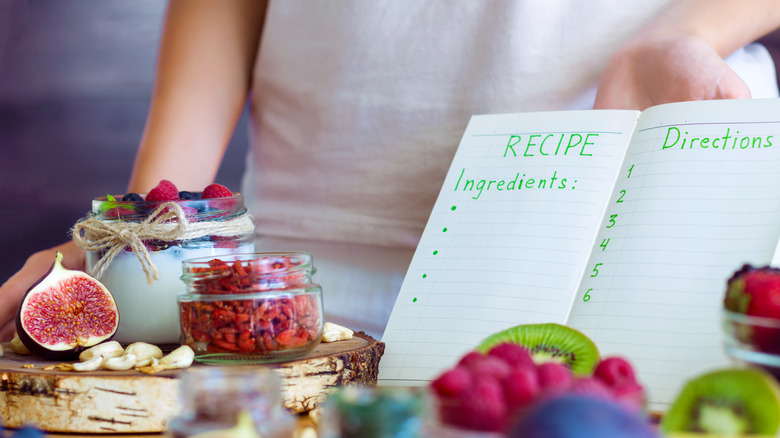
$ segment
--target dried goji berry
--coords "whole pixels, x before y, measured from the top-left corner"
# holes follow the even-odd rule
[[[268,321],[272,320],[278,316],[281,312],[279,308],[277,307],[274,307],[270,308],[263,314],[262,319]]]
[[[275,336],[275,340],[281,345],[286,347],[292,345],[292,340],[295,336],[295,330],[288,329],[281,332]]]
[[[215,340],[214,342],[217,346],[229,351],[237,351],[239,347],[235,345],[224,341],[219,340]]]
[[[239,340],[238,344],[237,345],[239,350],[245,352],[249,352],[254,350],[255,344],[255,340],[251,338],[250,338],[243,340]]]
[[[277,343],[274,339],[269,332],[266,332],[262,334],[262,338],[265,344],[265,349],[268,351],[275,351],[277,348]]]

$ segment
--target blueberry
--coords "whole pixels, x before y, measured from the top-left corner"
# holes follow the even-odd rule
[[[122,198],[121,201],[126,202],[140,202],[144,201],[144,198],[140,195],[136,193],[126,193]]]
[[[199,192],[179,191],[179,197],[182,201],[183,200],[201,199],[201,193]]]

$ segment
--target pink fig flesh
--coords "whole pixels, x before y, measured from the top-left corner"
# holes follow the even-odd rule
[[[76,357],[80,351],[112,338],[118,328],[119,316],[117,307],[112,295],[102,283],[82,271],[65,269],[61,264],[62,254],[57,252],[54,263],[49,272],[27,291],[17,310],[16,319],[17,332],[22,343],[34,354],[46,359],[60,360]]]

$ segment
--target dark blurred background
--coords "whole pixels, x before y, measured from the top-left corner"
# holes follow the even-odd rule
[[[20,268],[29,253],[67,241],[69,228],[90,209],[90,199],[109,193],[120,194],[125,192],[137,146],[141,137],[150,98],[159,39],[166,2],[161,0],[0,0],[0,206],[0,284]],[[243,116],[216,180],[235,190],[239,188],[247,142],[246,120]]]
[[[0,0],[0,207],[0,284],[20,268],[29,253],[66,241],[70,227],[89,210],[91,198],[109,193],[120,194],[125,191],[137,145],[141,136],[150,97],[159,36],[166,2],[159,0]],[[229,147],[216,181],[232,188],[239,188],[247,144],[245,115]],[[776,56],[780,55],[780,33],[775,33],[766,42]]]

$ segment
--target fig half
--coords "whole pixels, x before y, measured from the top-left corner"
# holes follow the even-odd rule
[[[17,310],[15,323],[18,335],[23,344],[32,353],[45,359],[54,360],[64,360],[77,357],[80,351],[110,339],[117,331],[119,320],[119,314],[114,298],[106,287],[96,279],[82,271],[65,269],[62,265],[63,254],[57,252],[51,270],[26,292]]]

